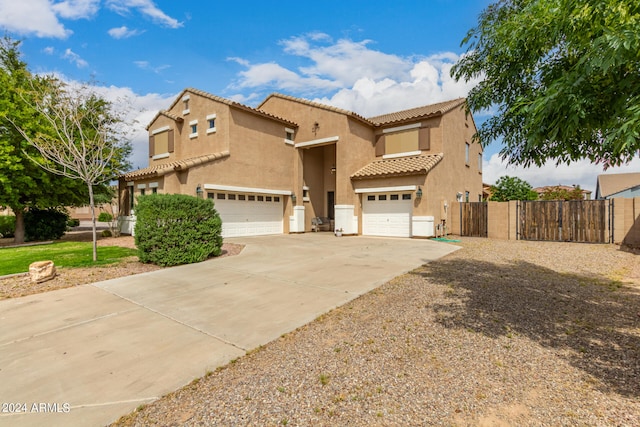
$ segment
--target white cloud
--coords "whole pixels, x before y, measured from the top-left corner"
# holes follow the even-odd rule
[[[84,68],[88,66],[88,62],[83,59],[69,48],[67,48],[62,56],[62,58],[67,59],[72,63],[73,63],[79,68]]]
[[[128,15],[132,9],[136,9],[140,13],[150,18],[152,21],[164,26],[171,28],[180,28],[184,24],[169,16],[156,6],[155,2],[151,0],[107,0],[106,3],[107,7],[117,13],[124,16]]]
[[[108,30],[108,34],[112,37],[116,39],[122,39],[127,38],[141,34],[143,32],[135,29],[130,29],[126,26],[120,26],[122,27],[113,28]]]
[[[40,37],[66,38],[72,33],[59,22],[57,14],[53,7],[54,5],[48,0],[30,0],[26,1],[4,0],[0,0],[0,26],[8,31],[24,35],[33,35]]]
[[[540,167],[534,166],[527,168],[520,166],[508,165],[506,161],[500,159],[499,154],[493,154],[490,158],[483,161],[483,181],[488,184],[495,184],[500,177],[505,175],[518,177],[526,181],[533,187],[553,185],[578,185],[582,188],[593,191],[592,197],[595,196],[595,191],[597,176],[601,174],[636,172],[640,169],[640,158],[636,158],[626,165],[610,168],[605,171],[602,165],[594,164],[585,159],[567,165],[563,164],[556,166],[554,161],[549,161]]]
[[[314,33],[303,36],[290,38],[281,42],[284,53],[308,60],[309,65],[293,70],[275,62],[254,64],[243,58],[229,58],[247,69],[238,73],[239,80],[229,87],[233,89],[280,90],[308,97],[321,94],[331,94],[319,97],[313,100],[357,112],[365,117],[466,96],[477,81],[457,82],[448,75],[451,68],[460,56],[447,52],[424,58],[396,56],[369,48],[374,42],[367,40],[356,42],[345,38],[335,42],[325,33]]]
[[[166,64],[154,67],[148,61],[144,61],[140,60],[142,61],[134,61],[134,63],[138,68],[151,71],[157,74],[159,74],[164,70],[171,67],[171,66]]]
[[[98,12],[100,0],[67,0],[63,1],[59,1],[51,5],[51,8],[57,16],[67,19],[87,19],[92,17]]]

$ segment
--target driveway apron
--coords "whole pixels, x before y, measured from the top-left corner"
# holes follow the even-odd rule
[[[456,250],[456,246],[428,240],[354,237],[335,237],[330,232],[226,239],[246,246],[239,255],[25,297],[0,301],[0,426],[62,426],[75,425],[96,426],[108,424],[142,404],[149,403],[216,368],[313,320],[319,316],[377,287],[395,277]]]

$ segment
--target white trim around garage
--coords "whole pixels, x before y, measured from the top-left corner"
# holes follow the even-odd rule
[[[417,190],[418,186],[416,185],[408,185],[406,186],[383,187],[371,188],[366,188],[356,189],[355,192],[356,194],[367,193],[379,193],[394,192],[409,191],[413,191]]]
[[[205,183],[203,187],[206,190],[211,190],[224,191],[246,193],[266,194],[277,195],[286,195],[288,196],[293,194],[293,192],[289,190],[282,190],[259,188],[247,187],[233,186],[213,184],[207,184]]]

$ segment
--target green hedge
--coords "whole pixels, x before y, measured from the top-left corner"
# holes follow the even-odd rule
[[[113,218],[114,217],[110,214],[106,212],[100,212],[100,213],[97,220],[100,222],[111,222]]]
[[[176,194],[153,194],[139,197],[136,207],[135,242],[138,249],[138,256],[141,262],[152,263],[163,266],[169,266],[199,262],[203,261],[212,256],[220,256],[222,244],[222,222],[211,200]]]
[[[11,215],[7,216],[2,215],[4,216],[0,216],[0,238],[7,238],[14,237],[15,229],[15,216]]]
[[[57,240],[64,235],[67,228],[67,222],[69,218],[68,213],[63,209],[51,208],[45,209],[31,208],[24,214],[25,232],[25,241]]]

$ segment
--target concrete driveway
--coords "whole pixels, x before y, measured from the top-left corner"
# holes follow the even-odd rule
[[[148,403],[245,353],[311,321],[320,315],[377,287],[392,278],[456,250],[457,246],[426,240],[349,237],[337,238],[328,233],[227,239],[247,246],[240,255],[26,297],[0,301],[0,426],[66,426],[73,425],[96,426],[108,424],[142,404]]]

